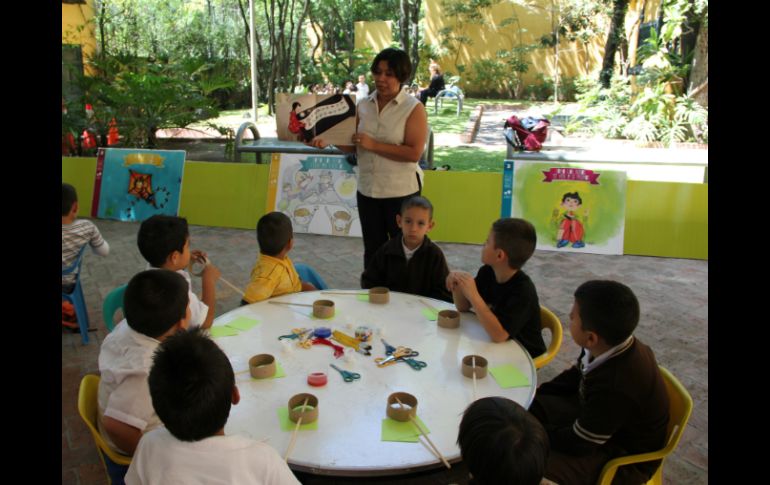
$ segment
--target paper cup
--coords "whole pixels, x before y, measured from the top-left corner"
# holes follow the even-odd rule
[[[306,393],[299,393],[288,400],[289,419],[295,423],[302,417],[302,424],[308,424],[318,420],[318,398],[312,394]],[[304,402],[307,398],[307,404],[303,409],[302,405]]]
[[[408,393],[402,392],[397,392],[392,394],[388,397],[387,404],[386,415],[393,420],[404,422],[409,421],[410,417],[415,417],[418,402],[416,397]],[[403,405],[399,404],[398,400],[400,400]]]
[[[465,377],[472,378],[474,373],[473,363],[473,359],[475,356],[475,374],[477,379],[486,377],[488,362],[484,357],[477,355],[468,355],[463,358],[461,368],[462,373]]]
[[[460,313],[455,310],[446,309],[438,312],[438,316],[437,321],[438,326],[444,328],[458,328],[460,324]]]
[[[249,368],[251,376],[257,379],[262,379],[274,376],[276,372],[276,367],[275,358],[269,354],[260,354],[252,357],[249,361]]]

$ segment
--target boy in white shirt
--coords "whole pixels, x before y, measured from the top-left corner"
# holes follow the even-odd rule
[[[294,485],[299,483],[281,457],[269,445],[239,436],[225,436],[224,429],[232,404],[238,404],[240,397],[229,359],[220,348],[199,329],[193,329],[170,338],[160,345],[155,355],[148,380],[153,405],[165,426],[154,430],[143,436],[126,476],[127,485],[179,484],[192,485],[216,484]]]
[[[125,317],[105,339],[101,347],[98,359],[99,370],[101,374],[98,392],[98,428],[103,438],[114,451],[129,456],[133,455],[142,433],[161,425],[160,421],[153,408],[147,381],[154,351],[167,337],[187,328],[190,312],[188,306],[188,286],[182,275],[166,270],[149,270],[137,274],[128,283],[124,297],[124,311]],[[121,483],[128,467],[117,465],[106,459],[107,467],[113,483]]]
[[[175,271],[184,277],[188,283],[189,303],[191,314],[190,327],[200,326],[205,329],[212,325],[215,315],[216,291],[216,282],[221,275],[218,269],[212,263],[206,265],[201,276],[202,280],[202,295],[200,299],[192,290],[191,278],[186,269],[189,265],[191,258],[196,261],[201,261],[206,257],[206,253],[198,250],[190,251],[190,239],[188,225],[186,219],[174,216],[160,215],[155,215],[142,222],[138,234],[137,240],[139,251],[152,268],[162,268]]]

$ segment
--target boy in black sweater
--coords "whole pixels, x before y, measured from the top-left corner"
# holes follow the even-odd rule
[[[575,300],[570,315],[570,334],[582,350],[576,364],[539,388],[529,410],[544,426],[549,435],[551,451],[546,467],[545,477],[561,485],[594,484],[605,463],[618,456],[650,452],[664,447],[669,416],[669,401],[667,391],[652,350],[632,335],[639,319],[639,304],[631,289],[617,281],[596,281],[585,282],[574,293]],[[630,485],[646,483],[660,464],[660,459],[649,462],[620,467],[612,484]]]
[[[509,339],[515,339],[534,357],[543,354],[546,350],[541,331],[540,308],[537,292],[532,281],[521,269],[534,252],[536,244],[536,233],[532,224],[521,218],[501,218],[493,224],[482,250],[481,260],[484,265],[479,270],[475,278],[468,272],[452,271],[446,279],[446,286],[452,293],[455,305],[459,311],[464,312],[473,308],[480,322],[494,342],[503,342]]]
[[[433,207],[429,200],[420,196],[415,196],[404,201],[396,218],[398,226],[401,230],[402,237],[392,238],[377,250],[361,277],[361,287],[366,289],[378,286],[386,287],[393,291],[415,294],[452,302],[451,296],[444,283],[449,272],[442,250],[427,237],[427,233],[434,227],[433,214]]]

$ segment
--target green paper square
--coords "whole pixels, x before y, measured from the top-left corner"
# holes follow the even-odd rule
[[[234,336],[239,334],[239,330],[230,327],[224,326],[213,326],[209,328],[212,338],[216,338],[230,336]]]
[[[252,377],[251,376],[252,380],[258,380],[271,379],[284,377],[287,375],[286,374],[280,362],[276,361],[276,371],[274,375],[270,377],[262,378],[264,379],[259,379]]]
[[[297,424],[289,419],[289,411],[287,407],[282,407],[277,409],[280,426],[283,431],[293,432]],[[300,425],[299,430],[318,430],[318,420],[311,423]]]
[[[489,368],[489,372],[494,378],[500,386],[501,388],[526,387],[530,385],[529,379],[517,368],[510,364],[505,364],[503,365]]]
[[[437,320],[438,316],[438,311],[436,311],[426,308],[422,308],[422,313],[428,320],[433,321]]]
[[[358,301],[367,302],[369,301],[369,295],[365,293],[360,293],[362,294],[357,294],[357,297],[356,297]]]
[[[233,328],[240,331],[245,331],[249,330],[260,323],[259,321],[251,318],[241,316],[225,324],[226,328],[227,327]]]
[[[420,433],[418,429],[411,421],[403,422],[398,421],[388,418],[382,419],[381,432],[381,441],[412,442],[418,442]],[[419,423],[426,432],[426,433],[430,433],[429,429],[421,419],[417,416],[416,418]]]

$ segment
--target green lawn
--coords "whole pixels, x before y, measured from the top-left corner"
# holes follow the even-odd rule
[[[503,147],[499,150],[488,150],[472,147],[436,147],[434,150],[434,167],[440,167],[444,165],[449,165],[452,171],[478,172],[502,172],[503,168],[503,164],[506,154],[506,148]]]

